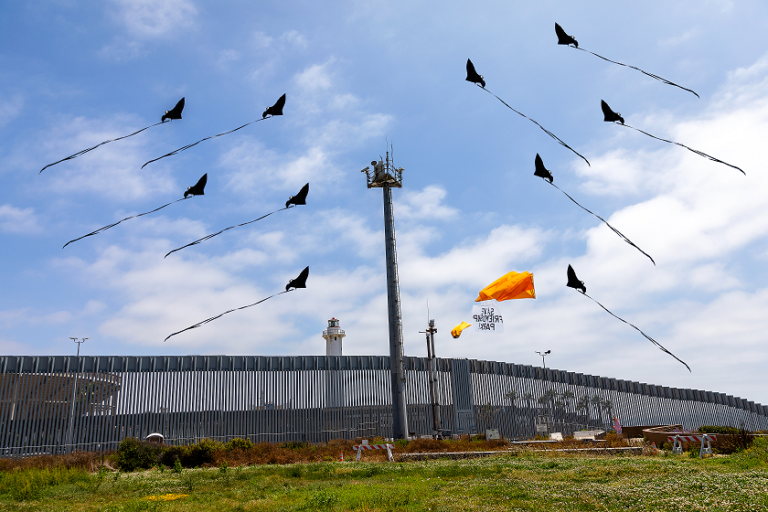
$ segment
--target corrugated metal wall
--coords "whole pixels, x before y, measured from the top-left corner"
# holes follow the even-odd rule
[[[153,432],[163,433],[168,444],[189,444],[208,437],[222,441],[242,436],[256,442],[321,442],[336,438],[391,437],[391,385],[388,356],[162,356],[130,357],[1,356],[0,361],[0,457],[80,450],[114,449],[127,436],[142,438]],[[768,430],[768,407],[739,398],[706,391],[672,388],[515,364],[462,359],[437,359],[439,394],[444,429],[453,432],[481,432],[495,427],[507,438],[534,437],[536,420],[547,423],[549,430],[570,434],[585,427],[607,428],[614,415],[625,425],[682,423],[688,429],[704,424],[743,426],[750,430]],[[408,429],[416,435],[432,433],[427,359],[406,357]]]

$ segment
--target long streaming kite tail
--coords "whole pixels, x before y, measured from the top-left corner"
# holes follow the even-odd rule
[[[131,134],[102,142],[92,147],[86,149],[53,163],[47,165],[40,170],[38,174],[42,173],[47,168],[57,164],[77,157],[87,153],[103,145],[130,137],[138,134],[152,127],[156,126],[160,124],[164,124],[163,122],[159,122],[141,129]]]
[[[286,207],[269,213],[251,221],[246,222],[241,224],[235,225],[225,228],[220,231],[206,236],[202,238],[178,248],[175,249],[167,253],[164,258],[173,253],[194,245],[196,245],[202,242],[210,239],[226,231],[239,227],[254,223],[263,219],[273,214],[283,210],[290,209]]]
[[[691,372],[691,370],[687,363],[686,363],[680,359],[664,347],[654,339],[646,334],[636,326],[630,323],[618,316],[613,313],[600,303],[586,293],[582,292],[582,294],[589,298],[607,312],[614,317],[626,324],[630,326],[639,332],[647,339],[655,345],[661,350],[674,358],[681,363]]]
[[[600,220],[604,223],[616,234],[623,240],[630,245],[635,248],[644,255],[649,258],[651,262],[656,266],[655,262],[651,256],[640,248],[624,235],[619,231],[611,225],[603,218],[580,204],[568,194],[553,183],[546,181],[551,185],[563,193],[567,197],[575,204],[585,211],[591,214]]]
[[[173,201],[153,210],[143,213],[127,217],[119,221],[109,225],[105,226],[85,235],[75,239],[71,240],[64,245],[62,249],[71,243],[75,242],[87,237],[95,235],[114,227],[123,222],[134,218],[150,214],[160,210],[170,205],[183,200],[189,199],[195,196],[188,196],[190,197],[183,198]]]
[[[681,89],[689,92],[693,94],[698,98],[701,97],[693,90],[687,88],[656,75],[643,70],[637,67],[612,60],[602,56],[593,52],[580,47],[568,46],[591,54],[606,61],[622,66],[637,70],[644,74],[648,76],[664,83]]]
[[[143,164],[141,168],[143,169],[146,166],[161,159],[171,156],[173,156],[202,142],[211,139],[219,137],[225,135],[233,133],[245,127],[258,122],[271,118],[272,116],[252,121],[232,130],[215,135],[204,138],[196,142],[189,144],[171,152],[162,156],[149,161]]]
[[[683,144],[673,141],[661,138],[653,135],[640,129],[631,126],[626,124],[623,124],[624,127],[630,128],[646,135],[657,140],[672,144],[677,145],[686,149],[698,155],[708,159],[715,162],[720,163],[735,169],[741,172],[746,175],[745,171],[738,167],[718,159],[700,151],[689,147]]]
[[[537,125],[540,129],[546,133],[560,144],[571,151],[575,154],[581,158],[591,167],[591,165],[587,159],[582,155],[576,151],[554,134],[545,128],[535,120],[529,117],[513,108],[503,100],[489,90],[485,88],[478,84],[478,88],[479,87],[487,92],[493,96],[497,99],[503,104],[511,110],[521,116]]]
[[[223,316],[227,314],[235,311],[244,309],[260,304],[273,297],[287,293],[294,290],[287,290],[270,296],[266,298],[251,304],[241,307],[229,310],[225,312],[210,318],[186,328],[182,330],[171,334],[164,339],[164,342],[170,338],[174,336],[189,330],[197,328]]]

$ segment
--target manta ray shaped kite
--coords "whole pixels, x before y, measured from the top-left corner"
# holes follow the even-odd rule
[[[207,172],[198,181],[194,186],[188,187],[184,194],[183,198],[173,201],[153,210],[143,213],[127,217],[115,223],[105,226],[85,235],[67,242],[63,247],[64,248],[71,243],[75,242],[84,238],[98,234],[111,228],[116,226],[124,221],[150,214],[160,210],[170,205],[197,195],[204,195],[204,189],[207,182]]]
[[[128,135],[105,141],[57,161],[47,165],[40,170],[39,174],[49,167],[65,161],[70,160],[96,149],[99,147],[109,143],[121,140],[138,134],[150,128],[160,124],[164,124],[166,120],[182,119],[181,114],[185,104],[185,98],[182,98],[171,111],[166,111],[161,118],[161,122],[148,126]]]
[[[226,231],[239,227],[254,223],[263,219],[275,213],[289,209],[294,207],[294,205],[306,205],[306,199],[309,189],[309,183],[304,185],[304,186],[296,196],[291,196],[287,202],[285,207],[274,211],[253,220],[240,224],[231,226],[197,240],[168,252],[164,257],[188,247],[195,245],[212,238]]]
[[[289,282],[286,286],[284,291],[277,293],[251,304],[226,311],[218,315],[209,318],[182,330],[171,334],[165,338],[164,342],[174,336],[189,330],[194,329],[211,322],[229,313],[251,307],[262,303],[275,296],[285,294],[300,288],[306,288],[306,283],[309,273],[309,266],[303,269],[297,278],[289,280]]]
[[[590,299],[611,315],[626,324],[630,326],[639,332],[661,350],[668,354],[681,363],[691,372],[690,367],[683,361],[673,354],[654,339],[646,334],[636,326],[617,316],[600,303],[593,298],[586,294],[586,287],[583,281],[579,280],[574,270],[570,264],[567,270],[567,277],[568,279],[567,286],[579,290],[582,294]]]
[[[738,167],[718,159],[701,151],[689,147],[683,144],[658,137],[639,129],[626,124],[625,125],[624,119],[619,113],[612,110],[604,100],[601,100],[601,108],[603,112],[605,122],[612,122],[627,127],[644,134],[652,138],[671,144],[677,145],[686,149],[696,154],[712,161],[726,165],[739,171],[746,175],[745,171]]]
[[[538,122],[513,108],[503,100],[489,90],[485,88],[486,83],[483,76],[479,75],[476,71],[474,65],[469,58],[466,65],[467,76],[465,80],[474,83],[479,87],[493,96],[508,108],[525,119],[527,119],[535,124],[543,131],[558,142],[559,144],[568,149],[581,158],[589,165],[591,165],[585,157],[577,152],[563,141],[551,132],[538,123]]]
[[[635,248],[651,260],[651,261],[655,266],[655,262],[651,256],[641,249],[619,231],[611,225],[604,219],[600,216],[586,208],[580,204],[568,194],[553,183],[553,177],[550,171],[546,169],[539,154],[537,154],[535,160],[535,170],[534,175],[542,178],[554,187],[560,191],[575,204],[604,223],[616,234],[623,240],[630,245]]]
[[[204,141],[222,136],[233,133],[245,127],[250,125],[278,115],[283,115],[283,108],[286,100],[286,96],[284,93],[273,106],[267,108],[263,113],[262,118],[247,123],[232,130],[220,133],[212,136],[206,137],[193,143],[189,144],[155,159],[149,161],[143,164],[142,169],[149,164],[164,158],[175,155],[192,147]]]
[[[681,86],[659,76],[645,71],[637,67],[621,63],[607,58],[585,49],[579,47],[576,39],[572,36],[567,34],[558,23],[555,23],[555,31],[558,38],[558,45],[566,45],[572,48],[589,53],[603,60],[625,67],[637,70],[648,76],[664,83],[682,89],[691,93],[698,97],[700,97],[695,91]]]

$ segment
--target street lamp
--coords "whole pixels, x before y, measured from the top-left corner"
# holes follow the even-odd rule
[[[546,350],[548,351],[542,352],[544,353],[537,351],[535,352],[540,355],[542,357],[542,361],[544,369],[546,369],[545,361],[545,357],[551,353],[551,350]]]
[[[76,370],[72,385],[73,389],[71,402],[70,417],[68,433],[67,449],[70,453],[72,450],[73,432],[74,412],[76,393],[79,365],[79,361],[80,345],[90,338],[82,338],[70,337],[73,342],[77,343],[77,370]],[[79,339],[82,341],[77,341]]]

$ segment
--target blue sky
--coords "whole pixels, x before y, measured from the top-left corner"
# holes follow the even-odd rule
[[[394,191],[406,355],[424,356],[427,301],[438,328],[437,355],[540,364],[536,350],[552,350],[548,367],[665,385],[709,389],[768,403],[764,376],[768,322],[768,184],[762,152],[768,127],[768,6],[759,1],[599,2],[500,2],[435,4],[430,2],[206,2],[191,0],[114,0],[102,2],[50,1],[2,4],[0,18],[0,354],[72,354],[71,336],[88,337],[83,354],[323,354],[325,321],[335,315],[346,330],[344,354],[387,354],[388,348],[381,191],[366,189],[361,169],[386,151],[387,137],[394,145],[395,164],[405,168],[403,189]],[[538,299],[504,302],[505,334],[491,335],[468,330],[456,341],[449,329],[470,317],[477,291],[509,270],[534,272]],[[271,295],[309,264],[310,286],[162,342],[166,335],[221,312]],[[557,185],[604,218],[655,258],[656,266],[533,174],[536,152],[554,174]],[[162,259],[166,252],[207,234],[276,210],[307,181],[311,184],[307,206],[283,212]],[[747,175],[602,120],[601,98],[622,114],[630,125],[688,145],[743,168]],[[593,297],[649,334],[690,365],[693,373],[565,284],[567,264],[572,264]],[[550,130],[591,161],[590,166],[465,79],[465,59],[471,58],[491,91]],[[556,43],[555,21],[589,50],[642,68],[697,91],[702,98]],[[283,92],[287,94],[285,114],[141,168],[142,163],[194,141],[257,119]],[[178,197],[204,173],[210,176],[205,194],[61,248],[67,241],[132,214],[149,211]],[[43,166],[89,146],[157,122],[184,95],[184,117],[37,173]]]

